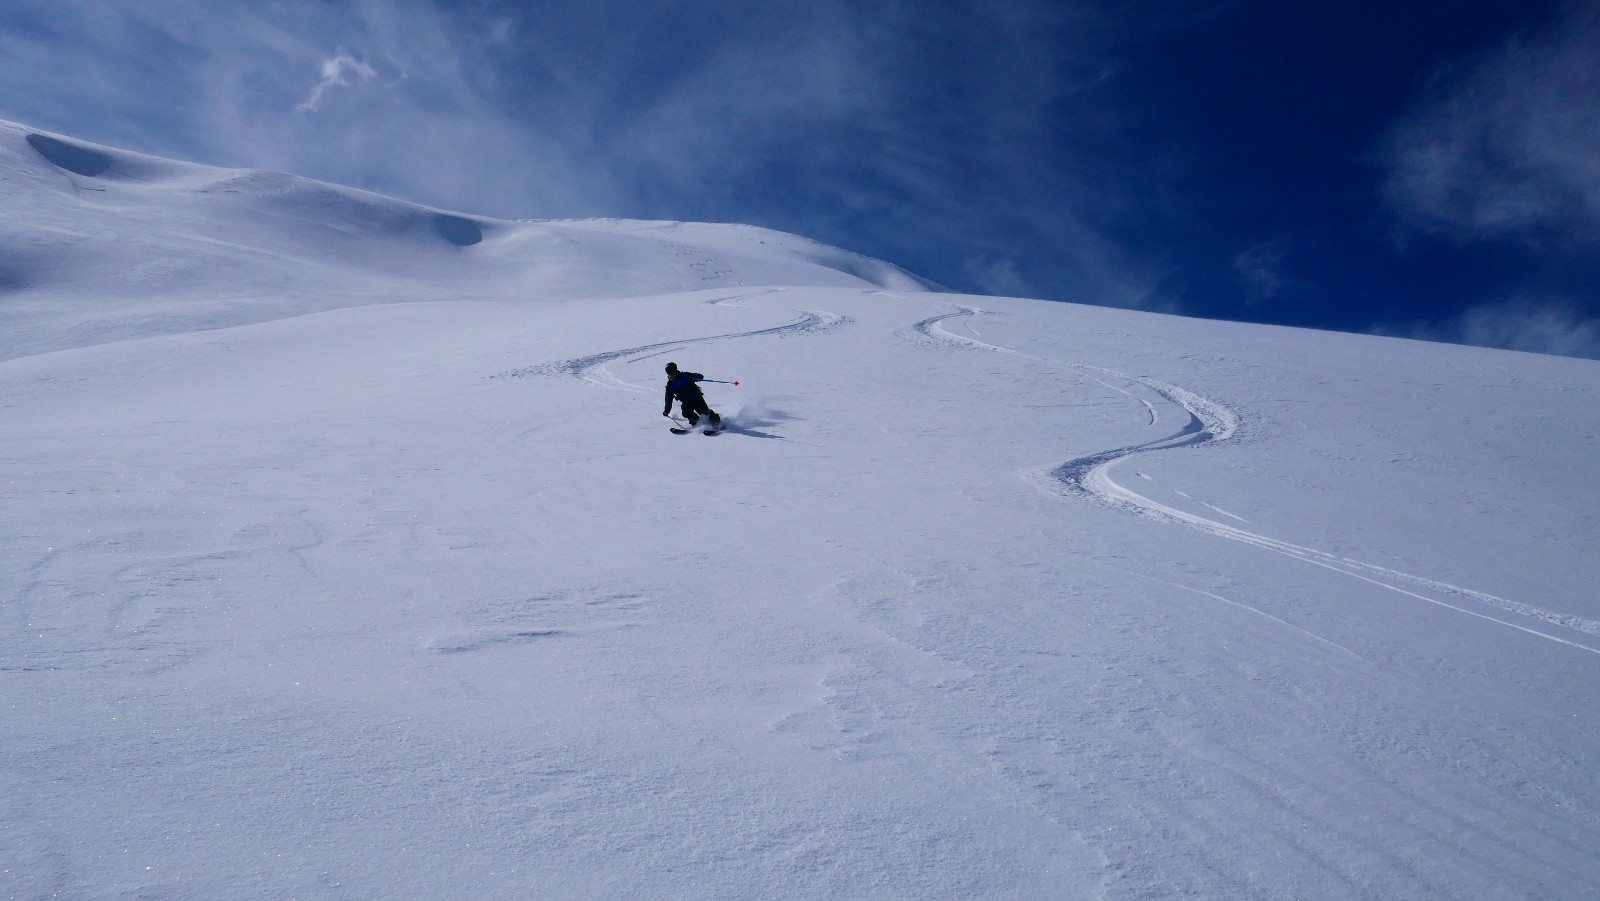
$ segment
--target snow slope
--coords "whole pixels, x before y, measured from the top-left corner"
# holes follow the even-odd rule
[[[624,220],[509,222],[430,209],[369,193],[274,172],[229,170],[170,161],[47,134],[0,120],[0,190],[7,202],[0,229],[0,322],[5,328],[2,358],[107,341],[246,324],[348,306],[395,301],[458,299],[567,300],[770,283],[922,290],[930,285],[888,264],[790,235],[752,227]]]
[[[0,133],[0,316],[0,709],[0,894],[9,897],[1582,897],[1600,894],[1600,595],[1599,363],[1474,348],[1183,319],[1066,304],[946,295],[887,265],[758,228],[634,222],[495,223],[284,176],[202,169],[52,137],[52,162],[14,125]],[[670,435],[658,414],[665,361],[743,384],[706,386],[731,429],[717,438]],[[454,243],[437,216],[473,223],[483,240]]]

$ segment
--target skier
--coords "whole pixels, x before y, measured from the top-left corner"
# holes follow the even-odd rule
[[[681,408],[691,428],[697,425],[701,414],[708,416],[711,424],[708,434],[714,434],[722,429],[722,418],[708,406],[701,390],[696,383],[706,378],[702,374],[693,372],[681,372],[675,363],[668,362],[665,368],[668,379],[666,387],[664,416],[670,417],[672,403],[675,398],[680,402]]]

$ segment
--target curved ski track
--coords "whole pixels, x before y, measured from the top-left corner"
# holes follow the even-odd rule
[[[825,311],[804,310],[799,318],[781,325],[760,329],[668,341],[603,352],[499,373],[491,378],[563,375],[569,375],[597,385],[633,391],[647,392],[656,390],[622,380],[609,371],[606,364],[625,357],[629,363],[659,355],[680,347],[724,339],[790,334],[815,334],[833,330],[847,325],[852,321],[850,317]],[[769,292],[720,299],[723,303],[761,295]]]
[[[1099,367],[1044,358],[950,332],[941,324],[948,319],[975,316],[986,311],[976,307],[954,305],[958,309],[917,322],[910,329],[926,338],[1010,355],[1054,366],[1066,366],[1079,375],[1142,403],[1154,425],[1159,415],[1149,402],[1090,373],[1095,373],[1140,384],[1188,412],[1188,421],[1171,435],[1145,443],[1107,450],[1026,474],[1042,487],[1058,494],[1082,497],[1156,520],[1186,526],[1212,535],[1279,553],[1409,597],[1596,654],[1599,648],[1507,621],[1419,593],[1423,590],[1458,598],[1594,636],[1600,636],[1600,622],[1545,609],[1452,584],[1329,553],[1249,531],[1165,505],[1114,481],[1109,470],[1121,459],[1139,454],[1203,445],[1228,439],[1237,431],[1238,418],[1224,406],[1178,386]]]

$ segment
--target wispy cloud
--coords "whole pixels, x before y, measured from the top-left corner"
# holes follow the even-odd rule
[[[963,262],[963,272],[969,282],[980,286],[986,293],[997,296],[1007,296],[1026,297],[1031,296],[1031,283],[1020,273],[1017,259],[1008,256],[996,259],[969,258]]]
[[[1118,61],[1108,48],[1127,26],[1104,0],[865,6],[837,0],[642,5],[630,0],[593,0],[576,16],[568,4],[495,2],[449,5],[420,0],[351,0],[341,4],[183,0],[110,5],[14,0],[0,11],[0,115],[114,145],[220,165],[279,169],[464,211],[507,217],[626,216],[744,221],[795,231],[877,255],[960,286],[1136,307],[1158,305],[1161,266],[1138,259],[1115,238],[1108,221],[1149,189],[1152,178],[1123,164],[1114,134],[1128,122],[1107,95]]]
[[[1499,303],[1476,305],[1442,323],[1376,330],[1380,333],[1413,338],[1565,356],[1600,359],[1600,317],[1585,313],[1580,305],[1566,298],[1523,297]]]
[[[351,77],[355,78],[357,83],[364,84],[373,80],[377,74],[373,67],[363,60],[359,60],[340,50],[336,55],[323,60],[321,67],[321,78],[313,87],[308,97],[295,108],[302,112],[315,112],[320,108],[324,95],[330,90],[336,87],[348,87],[352,85]]]
[[[1255,244],[1234,256],[1233,265],[1236,275],[1245,289],[1247,304],[1256,304],[1276,298],[1291,284],[1285,272],[1285,259],[1290,248],[1286,239],[1278,238]]]
[[[1600,106],[1600,1],[1577,5],[1552,29],[1533,38],[1514,40],[1464,71],[1443,71],[1434,78],[1428,99],[1392,131],[1385,153],[1390,172],[1384,193],[1407,227],[1446,234],[1456,239],[1514,239],[1538,243],[1600,243]]]
[[[270,168],[390,193],[427,203],[498,216],[572,215],[581,209],[601,209],[616,199],[602,167],[586,167],[583,152],[500,92],[489,47],[507,40],[505,20],[443,10],[424,0],[359,0],[338,4],[162,0],[138,4],[53,4],[38,0],[17,0],[0,16],[0,115],[105,143],[225,166]],[[333,102],[341,93],[358,102]]]

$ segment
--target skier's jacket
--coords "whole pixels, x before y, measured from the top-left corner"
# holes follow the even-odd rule
[[[680,371],[666,383],[665,410],[669,412],[675,398],[688,408],[703,403],[703,393],[696,383],[706,377],[702,373]]]

